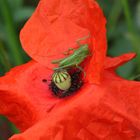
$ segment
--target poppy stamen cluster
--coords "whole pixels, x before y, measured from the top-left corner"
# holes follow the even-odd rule
[[[52,79],[51,82],[49,86],[51,91],[53,92],[53,95],[58,96],[56,97],[62,98],[72,95],[75,91],[79,90],[83,84],[82,76],[82,72],[78,69],[73,69],[75,70],[71,70],[67,73],[69,73],[71,77],[71,85],[69,89],[67,90],[62,90],[57,87],[53,81]]]

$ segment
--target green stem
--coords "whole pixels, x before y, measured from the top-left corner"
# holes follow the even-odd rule
[[[11,51],[13,59],[14,59],[15,65],[19,65],[19,64],[23,63],[23,59],[19,51],[20,44],[19,41],[18,36],[16,32],[16,30],[14,26],[14,23],[12,15],[9,7],[8,2],[7,0],[0,0],[1,9],[0,7],[0,9],[3,16],[3,18],[4,20],[7,33],[8,41],[10,48],[9,48]]]
[[[140,42],[140,38],[137,34],[135,28],[131,14],[130,9],[128,2],[128,0],[121,0],[123,7],[125,16],[127,23],[129,34],[130,39],[133,47],[133,49],[137,54],[136,62],[137,64],[137,70],[139,74],[140,71],[140,60],[139,62],[140,58],[140,48],[139,46]]]
[[[11,122],[10,125],[10,126],[12,133],[16,134],[20,132],[19,131],[15,126],[15,124],[14,126]]]
[[[123,9],[124,7],[124,12],[126,19],[128,28],[130,32],[134,32],[133,24],[132,17],[130,12],[130,8],[128,2],[128,0],[120,0],[122,1]]]
[[[7,54],[1,41],[0,42],[0,57],[1,63],[4,67],[6,72],[10,70],[11,66],[8,56],[8,54]]]
[[[115,30],[115,28],[117,24],[117,22],[122,10],[122,5],[120,0],[118,0],[114,1],[114,5],[113,3],[111,10],[109,14],[107,28],[109,29],[108,32],[108,37],[110,40],[113,35]]]

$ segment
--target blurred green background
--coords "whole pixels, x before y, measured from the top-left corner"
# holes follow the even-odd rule
[[[131,61],[118,69],[117,71],[119,75],[127,79],[139,80],[140,78],[140,21],[140,0],[98,0],[102,8],[107,19],[107,26],[108,34],[107,32],[108,44],[108,56],[117,56],[129,52],[136,52],[137,56],[135,60]],[[0,0],[0,7],[1,5],[0,12],[0,74],[1,76],[11,68],[26,62],[30,59],[25,53],[22,49],[19,40],[19,33],[24,24],[31,15],[35,8],[39,0]],[[13,124],[10,123],[4,116],[0,116],[0,140],[6,140],[15,133],[18,133],[18,131]]]

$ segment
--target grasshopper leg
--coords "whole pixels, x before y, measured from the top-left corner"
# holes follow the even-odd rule
[[[61,62],[64,58],[56,60],[52,60],[51,64],[52,63],[53,64],[57,64]]]
[[[69,52],[75,50],[75,48],[69,48],[66,52],[62,53],[65,55],[69,55],[71,53]]]
[[[80,46],[83,45],[79,42],[86,39],[90,37],[90,32],[88,35],[84,37],[79,39],[76,41],[79,47]]]
[[[76,65],[77,68],[84,73],[84,79],[86,77],[86,73],[83,68],[78,65]]]

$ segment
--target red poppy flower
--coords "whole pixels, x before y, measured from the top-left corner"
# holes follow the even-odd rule
[[[131,53],[114,58],[106,57],[106,38],[105,19],[101,10],[96,1],[88,0],[51,0],[41,0],[35,12],[21,31],[21,41],[24,49],[33,59],[33,60],[23,65],[16,67],[4,76],[0,78],[0,113],[8,117],[21,131],[21,133],[10,138],[10,140],[111,140],[140,140],[140,83],[138,82],[125,80],[115,74],[115,69],[122,64],[133,58],[135,55]],[[72,95],[61,99],[53,95],[53,94],[49,87],[54,65],[50,61],[66,57],[62,54],[70,48],[77,48],[76,40],[88,35],[90,32],[90,39],[82,43],[88,43],[92,55],[84,61],[84,69],[86,73],[83,86]]]

